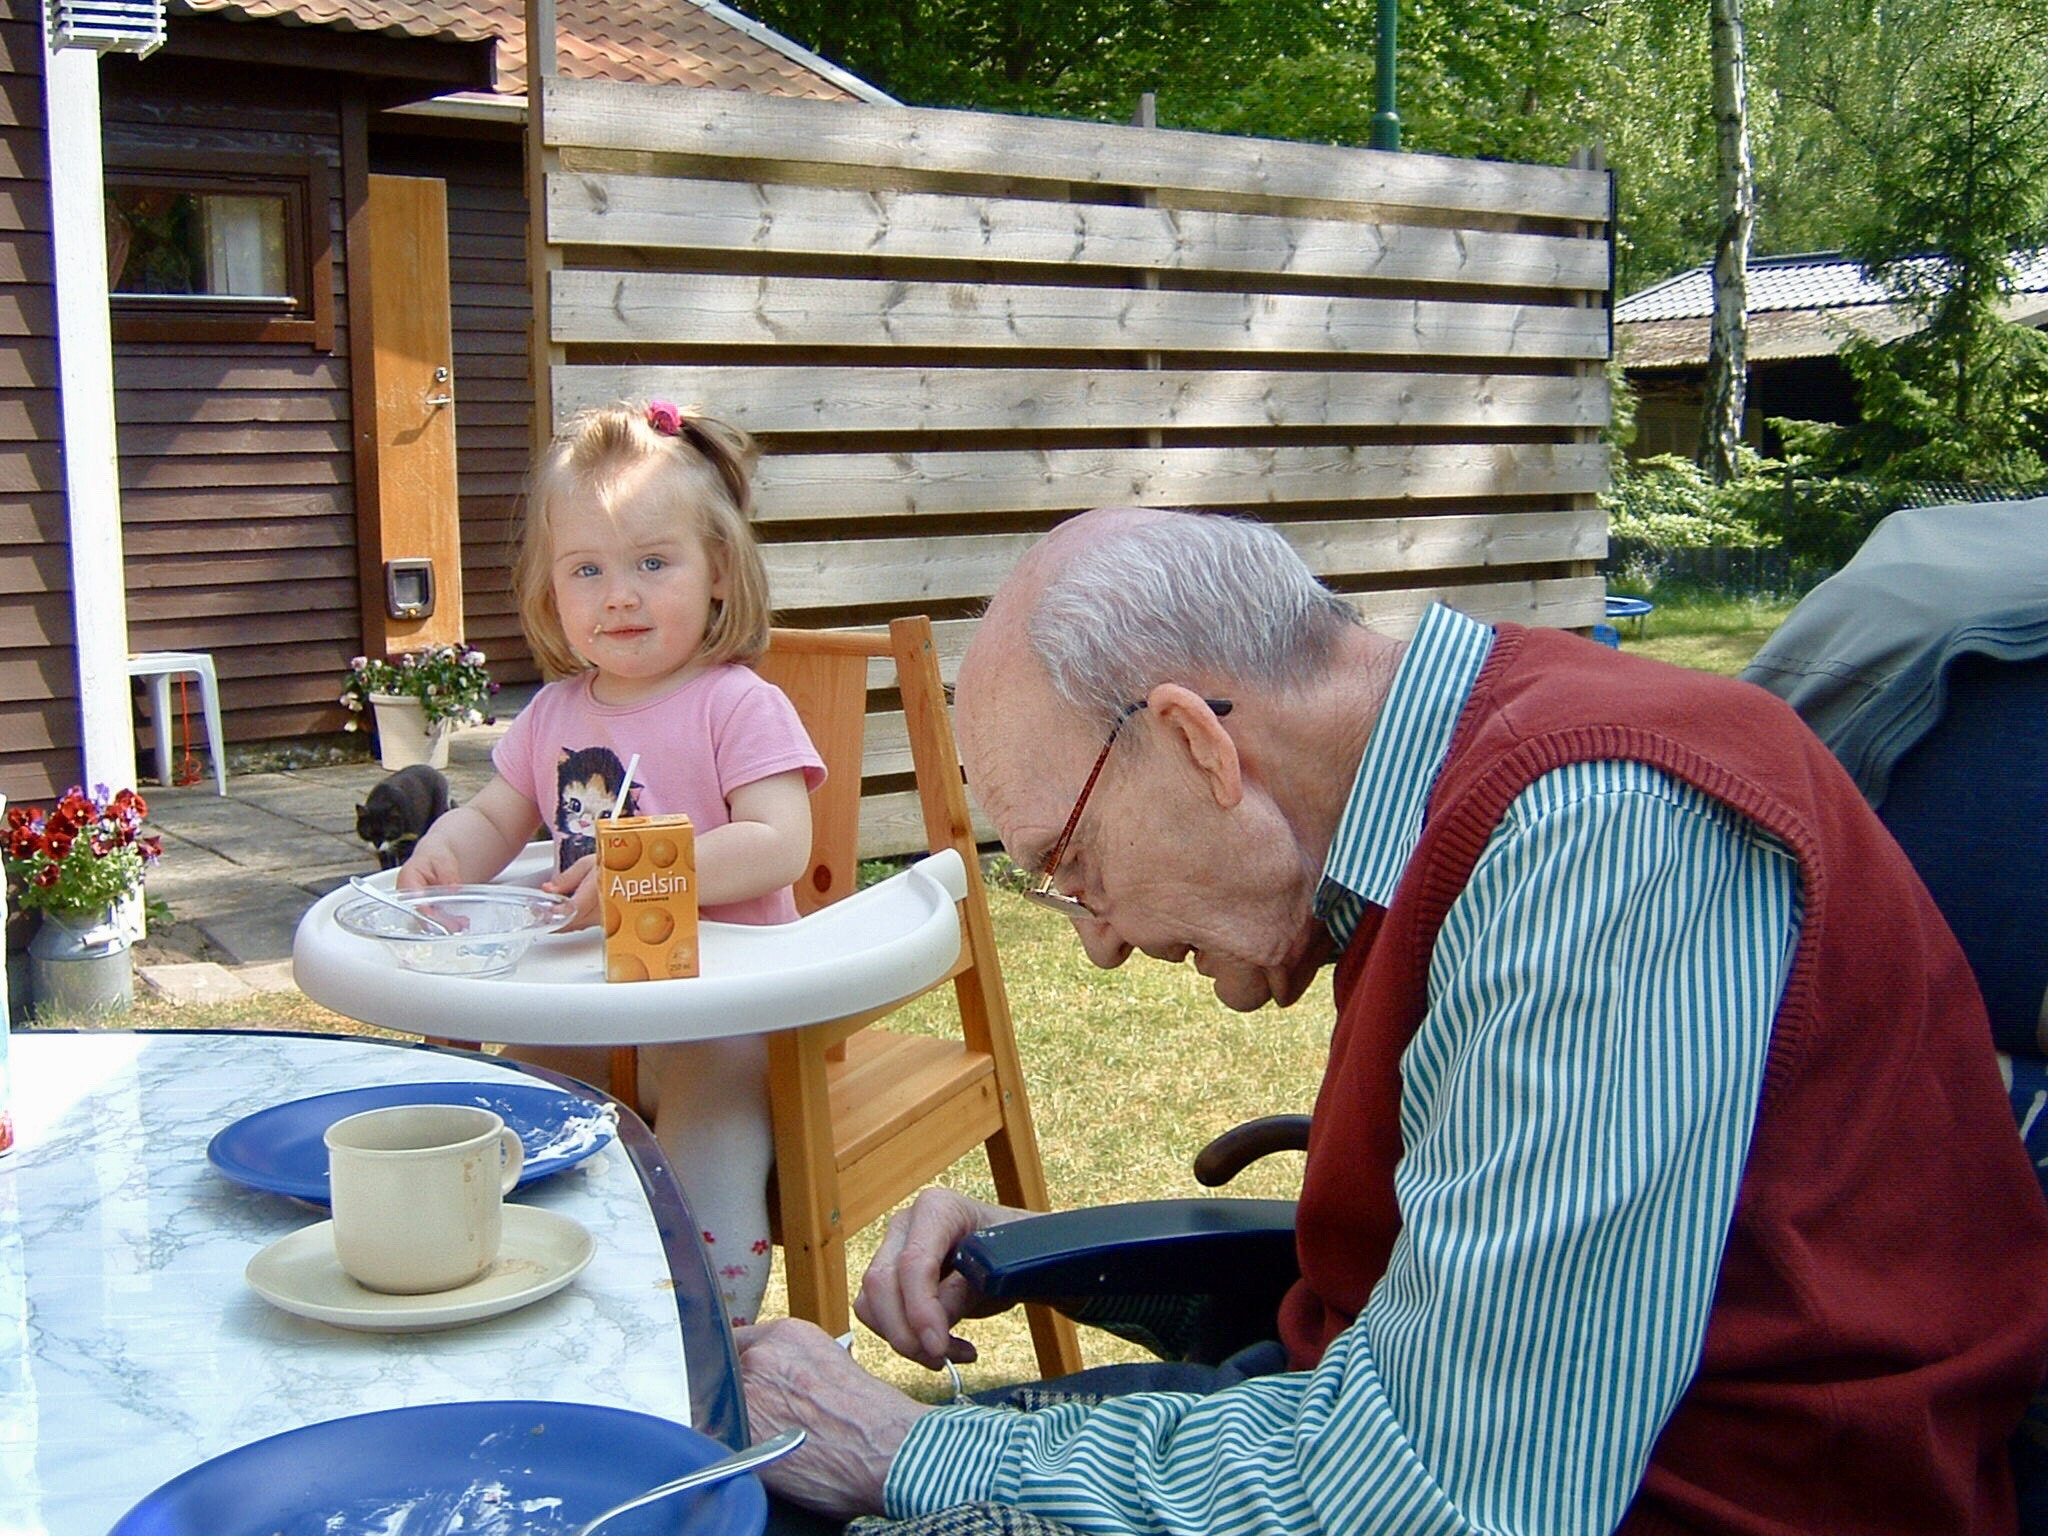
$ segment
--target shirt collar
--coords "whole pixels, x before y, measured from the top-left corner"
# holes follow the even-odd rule
[[[1345,809],[1336,828],[1314,907],[1340,951],[1352,936],[1366,904],[1386,907],[1420,837],[1426,803],[1457,723],[1494,641],[1493,629],[1435,603],[1425,613],[1400,662],[1382,708],[1374,724]]]

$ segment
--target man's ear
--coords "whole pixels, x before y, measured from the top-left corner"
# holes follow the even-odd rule
[[[1179,684],[1165,683],[1156,686],[1147,697],[1147,708],[1183,745],[1195,767],[1206,779],[1217,805],[1228,810],[1243,799],[1242,767],[1235,741],[1202,696]]]

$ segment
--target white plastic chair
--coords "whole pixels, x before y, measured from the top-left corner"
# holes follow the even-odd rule
[[[150,681],[157,778],[167,788],[173,783],[170,681],[173,676],[192,674],[199,678],[204,716],[218,794],[227,796],[227,780],[218,686],[213,659],[209,654],[193,652],[155,652],[130,655],[127,664],[129,676]]]

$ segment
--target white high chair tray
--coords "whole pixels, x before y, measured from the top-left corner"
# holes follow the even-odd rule
[[[700,927],[700,976],[621,984],[605,982],[601,935],[596,928],[539,937],[512,970],[495,976],[439,976],[404,969],[381,941],[348,934],[334,918],[340,905],[360,897],[346,885],[319,900],[303,917],[295,935],[293,961],[296,984],[314,1001],[349,1018],[407,1032],[517,1044],[626,1045],[726,1037],[770,1031],[842,1017],[905,999],[944,977],[960,955],[961,929],[956,903],[966,895],[967,870],[958,852],[948,849],[791,924],[764,927],[705,922]],[[504,883],[535,885],[552,870],[551,848],[543,843],[529,847],[499,878]],[[389,889],[396,875],[388,871],[371,878]]]

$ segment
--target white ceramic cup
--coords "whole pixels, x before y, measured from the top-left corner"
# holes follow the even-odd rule
[[[496,1259],[501,1242],[503,1196],[516,1184],[525,1158],[520,1139],[496,1113],[479,1107],[429,1104],[385,1107],[340,1119],[326,1130],[335,1249],[343,1270],[364,1288],[397,1295],[450,1290],[480,1277]]]

